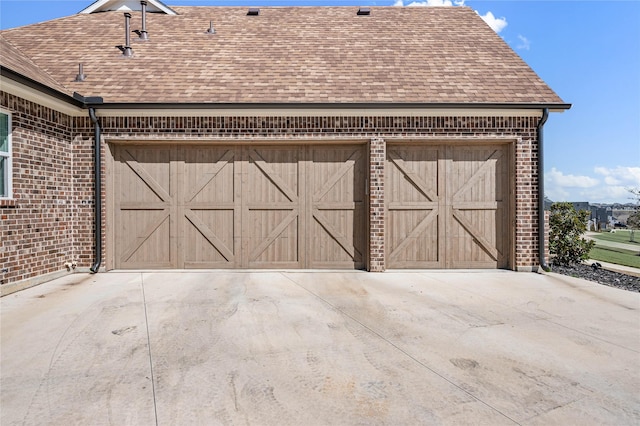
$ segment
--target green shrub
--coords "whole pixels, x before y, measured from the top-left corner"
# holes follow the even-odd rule
[[[586,225],[589,218],[589,211],[576,211],[571,203],[565,202],[551,204],[549,245],[550,252],[553,256],[553,263],[559,265],[571,265],[587,259],[590,251],[595,244],[595,241],[589,241],[582,237],[586,230]]]

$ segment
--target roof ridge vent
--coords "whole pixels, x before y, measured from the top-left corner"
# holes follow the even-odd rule
[[[131,14],[127,12],[124,13],[125,21],[125,46],[121,45],[115,46],[122,51],[123,56],[128,57],[133,57],[133,51],[130,45],[130,22]]]
[[[147,5],[147,1],[143,0],[140,1],[141,7],[142,30],[136,30],[132,31],[139,35],[138,41],[147,41],[149,40],[148,33],[146,29],[146,19]]]
[[[371,10],[370,7],[360,7],[358,10],[357,15],[363,15],[367,16],[371,14]]]
[[[256,7],[250,7],[248,10],[247,15],[250,16],[258,16],[260,12],[260,9]]]

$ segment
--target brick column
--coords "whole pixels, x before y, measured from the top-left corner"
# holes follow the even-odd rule
[[[384,171],[386,155],[386,144],[383,138],[376,137],[371,139],[369,146],[369,214],[369,271],[374,272],[381,272],[385,270],[385,213],[384,190]]]

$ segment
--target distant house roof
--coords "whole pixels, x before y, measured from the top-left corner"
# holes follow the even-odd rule
[[[265,103],[398,104],[499,104],[556,106],[561,109],[568,107],[536,74],[471,8],[462,7],[422,8],[372,7],[370,15],[358,15],[355,7],[262,7],[257,15],[249,16],[247,7],[173,7],[177,15],[150,13],[146,17],[149,41],[138,43],[136,34],[131,34],[134,56],[126,59],[115,46],[125,44],[123,12],[83,13],[60,19],[2,31],[1,67],[22,73],[45,85],[58,88],[68,94],[78,92],[86,96],[102,96],[106,103],[170,103],[255,104]],[[131,12],[131,30],[140,29],[141,12]],[[84,65],[85,82],[74,82],[79,62]],[[215,30],[214,34],[207,33],[211,22]],[[97,1],[94,5],[106,6],[107,1]]]

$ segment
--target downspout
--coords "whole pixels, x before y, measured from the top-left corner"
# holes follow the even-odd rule
[[[95,108],[89,106],[89,116],[94,125],[94,205],[95,227],[94,235],[95,247],[95,260],[89,270],[93,273],[97,273],[101,264],[102,254],[102,245],[101,196],[101,154],[100,145],[101,131],[99,123],[95,113]]]
[[[537,126],[538,150],[538,217],[539,259],[540,267],[547,272],[551,270],[550,266],[546,263],[545,254],[545,224],[544,201],[544,161],[543,150],[544,136],[543,127],[547,120],[549,112],[548,108],[544,108],[542,116]]]

